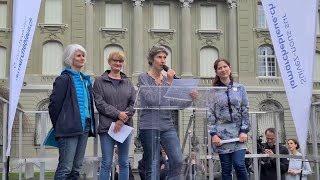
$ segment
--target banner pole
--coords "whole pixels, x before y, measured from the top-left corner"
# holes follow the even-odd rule
[[[7,156],[6,170],[6,180],[9,180],[9,174],[10,160],[10,156]]]

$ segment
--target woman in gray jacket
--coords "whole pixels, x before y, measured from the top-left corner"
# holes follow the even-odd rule
[[[129,150],[131,138],[130,134],[123,143],[121,143],[116,141],[107,133],[113,121],[115,124],[113,131],[117,134],[124,124],[133,127],[132,117],[136,111],[133,108],[135,97],[135,90],[131,82],[124,73],[121,72],[125,59],[123,52],[113,52],[109,55],[108,62],[111,69],[104,72],[101,76],[96,78],[93,89],[94,93],[96,107],[99,113],[99,122],[98,131],[100,138],[102,154],[102,158],[100,174],[100,180],[108,180],[110,175],[110,171],[113,159],[114,145],[116,143],[118,147],[119,167],[120,172],[119,177],[120,180],[129,180]]]

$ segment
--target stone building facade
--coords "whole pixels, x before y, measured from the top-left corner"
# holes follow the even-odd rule
[[[285,109],[279,117],[281,128],[282,139],[295,138],[295,130],[277,62],[260,0],[91,0],[42,0],[41,6],[25,77],[20,99],[23,109],[30,111],[38,111],[47,110],[49,96],[51,92],[54,79],[59,75],[62,69],[62,55],[64,47],[71,43],[77,43],[83,45],[88,52],[87,63],[84,72],[94,77],[102,74],[107,67],[106,58],[112,50],[121,50],[127,55],[127,61],[123,70],[136,85],[138,74],[148,69],[146,57],[149,48],[156,43],[164,45],[169,50],[168,65],[174,69],[177,75],[183,78],[200,78],[200,86],[210,86],[212,77],[214,77],[213,62],[218,57],[225,57],[231,60],[233,75],[236,80],[245,85],[248,92],[251,112]],[[6,89],[8,88],[11,45],[13,0],[0,0],[0,87]],[[24,131],[24,156],[37,156],[39,148],[39,120],[38,115],[30,114],[28,120],[28,130]],[[320,101],[320,36],[317,36],[317,53],[315,67],[313,101]],[[180,138],[183,140],[191,112],[187,111],[176,112]],[[264,117],[266,124],[260,124],[260,133],[270,124],[270,118]],[[201,136],[205,127],[200,122],[197,126],[199,132],[197,136]],[[17,134],[13,136],[13,146],[17,146]],[[49,148],[48,155],[55,155],[56,151]],[[133,157],[135,146],[131,148],[131,157]],[[13,149],[13,154],[17,156],[17,150]],[[87,152],[92,154],[92,149]]]

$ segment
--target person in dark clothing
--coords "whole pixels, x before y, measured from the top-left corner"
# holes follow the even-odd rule
[[[142,159],[138,161],[138,167],[139,175],[141,180],[145,180],[145,162],[143,157]]]
[[[277,178],[276,162],[276,158],[266,157],[268,158],[261,158],[261,169],[260,180],[276,180]],[[266,139],[266,143],[264,145],[265,151],[262,153],[271,155],[276,153],[275,146],[276,139],[275,137],[275,133],[276,133],[274,128],[268,128],[265,132]],[[286,158],[281,158],[280,161],[281,176],[281,180],[285,180],[285,176],[288,170],[289,162],[290,161]],[[285,146],[281,145],[279,145],[279,153],[282,154],[288,155],[289,154],[288,150]]]
[[[161,156],[160,157],[160,180],[166,180],[168,173],[168,163],[164,156],[162,152],[160,152]],[[145,164],[144,155],[143,158],[139,161],[138,162],[138,167],[139,175],[141,180],[146,180],[145,173]]]

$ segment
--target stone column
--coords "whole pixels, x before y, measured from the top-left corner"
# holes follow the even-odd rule
[[[190,4],[194,1],[192,0],[180,0],[180,1],[182,5],[181,16],[182,20],[181,35],[181,57],[180,62],[182,65],[181,76],[186,77],[193,77],[192,71],[191,48],[191,23]]]
[[[85,47],[87,54],[86,58],[87,62],[85,68],[85,74],[88,75],[92,76],[94,75],[93,68],[94,59],[93,56],[93,44],[94,39],[93,34],[93,25],[94,27],[93,18],[93,0],[85,0],[86,16],[86,36],[85,43],[86,41]]]
[[[132,66],[133,68],[132,81],[134,84],[137,83],[138,76],[142,71],[143,73],[143,64],[147,62],[145,57],[143,54],[143,19],[142,4],[145,0],[132,0],[134,4],[133,17],[134,17],[133,26],[133,49],[132,47],[133,53],[133,59]],[[142,158],[143,150],[141,143],[141,142],[138,136],[135,136],[134,141],[135,146],[136,146],[134,150],[134,157],[133,168],[137,168],[138,166],[138,161]],[[137,117],[138,123],[139,123],[139,113]],[[138,124],[137,124],[138,127],[140,125]],[[136,128],[139,129],[139,127]]]
[[[143,55],[143,23],[142,6],[142,2],[144,2],[144,0],[132,0],[134,3],[134,11],[133,18],[134,16],[133,27],[133,64],[132,62],[133,68],[133,76],[138,76],[143,70],[143,63],[146,62],[146,61]]]
[[[230,61],[233,74],[233,77],[237,79],[238,77],[238,57],[237,44],[238,46],[237,37],[237,18],[236,11],[237,5],[236,0],[227,0],[228,8],[228,45],[229,59]]]

